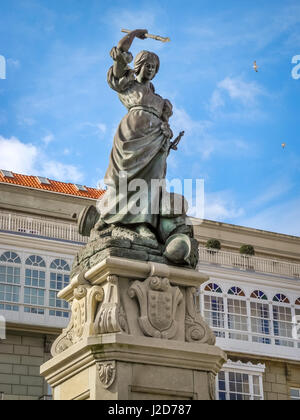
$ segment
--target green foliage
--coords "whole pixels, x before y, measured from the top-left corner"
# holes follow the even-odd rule
[[[215,249],[220,250],[221,248],[221,244],[219,240],[212,238],[214,239],[209,239],[206,243],[206,248],[213,249]]]
[[[246,255],[254,256],[255,254],[254,246],[245,244],[240,247],[240,253]]]

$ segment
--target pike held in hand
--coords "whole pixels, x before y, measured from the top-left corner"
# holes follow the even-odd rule
[[[145,34],[145,38],[149,38],[157,40],[165,43],[166,42],[170,42],[170,38],[168,37],[163,37],[156,35],[154,35],[147,33]],[[120,31],[124,33],[128,33],[133,32],[127,29],[123,29]]]

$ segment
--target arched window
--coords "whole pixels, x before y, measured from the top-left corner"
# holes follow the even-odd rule
[[[297,346],[300,350],[300,296],[295,302],[295,306],[296,324],[296,336],[298,340],[297,345]]]
[[[45,262],[42,257],[35,255],[33,255],[28,258],[27,259],[25,264],[28,265],[34,266],[41,267],[45,268],[46,266]]]
[[[20,258],[15,252],[7,251],[1,255],[0,260],[2,262],[6,262],[10,263],[21,264],[21,260]]]
[[[284,294],[278,293],[273,298],[273,325],[274,333],[275,337],[281,337],[275,340],[275,345],[287,346],[288,347],[293,347],[293,342],[287,339],[289,338],[293,338],[293,334],[292,313],[291,307],[289,306],[290,302],[288,298]]]
[[[213,283],[208,283],[204,289],[205,290],[204,299],[204,316],[206,320],[214,332],[217,337],[225,337],[225,332],[223,331],[225,326],[224,321],[225,317],[224,310],[224,303],[222,295],[220,297],[222,290],[217,284]]]
[[[268,300],[268,299],[265,293],[261,291],[257,290],[256,290],[252,292],[250,297],[255,299]]]
[[[8,251],[3,253],[0,257],[0,309],[2,310],[19,311],[19,306],[15,304],[19,303],[20,295],[20,269],[21,259],[16,253],[11,251]]]
[[[274,302],[285,303],[289,304],[290,303],[288,298],[284,295],[279,293],[280,294],[276,294],[273,299]]]
[[[239,340],[248,341],[248,334],[244,334],[241,332],[248,332],[247,317],[247,304],[244,291],[238,287],[234,286],[227,291],[229,296],[227,300],[228,318],[228,329],[235,331],[229,333],[229,338]]]
[[[68,263],[64,260],[60,259],[56,259],[51,263],[50,268],[56,270],[70,271],[70,267]]]
[[[245,293],[238,287],[231,287],[228,292],[229,295],[233,295],[238,296],[245,297]]]
[[[266,344],[271,344],[271,339],[267,337],[271,334],[270,316],[269,309],[269,304],[265,302],[267,298],[266,294],[262,291],[258,290],[254,290],[250,295],[251,299],[250,304],[251,327],[252,333],[252,341],[254,342]]]
[[[215,283],[211,283],[207,285],[206,286],[204,290],[209,292],[222,293],[222,289],[216,284]]]
[[[42,315],[44,314],[44,309],[40,306],[44,306],[45,290],[45,286],[46,272],[45,270],[46,266],[45,262],[41,256],[33,255],[26,259],[25,266],[26,264],[25,273],[24,302],[26,306],[24,308],[24,313],[30,313]]]
[[[65,260],[61,259],[55,259],[50,266],[50,281],[49,302],[49,306],[55,309],[50,309],[49,313],[51,317],[52,316],[65,317],[66,319],[69,315],[69,311],[68,313],[69,306],[67,302],[63,300],[56,298],[59,291],[66,287],[69,283],[70,277],[69,279],[70,266]]]

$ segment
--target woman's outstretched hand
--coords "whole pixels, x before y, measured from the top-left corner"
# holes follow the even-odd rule
[[[135,37],[136,37],[143,40],[146,39],[146,36],[145,36],[148,32],[148,30],[144,29],[137,29],[131,32],[132,33],[133,33]]]
[[[132,31],[131,31],[119,41],[118,46],[119,50],[127,52],[129,50],[134,39],[136,37],[140,39],[145,39],[148,32],[146,29],[137,29]]]

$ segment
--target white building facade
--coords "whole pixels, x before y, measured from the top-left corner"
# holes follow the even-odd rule
[[[216,379],[216,399],[227,400],[300,399],[300,342],[299,338],[300,300],[300,238],[208,221],[194,227],[199,244],[200,261],[197,269],[209,276],[209,280],[198,291],[199,310],[217,336],[217,344],[228,353],[228,360]],[[13,178],[3,176],[0,171],[0,390],[3,399],[34,399],[49,398],[51,391],[39,374],[39,366],[49,359],[51,343],[68,323],[70,311],[67,303],[57,298],[57,293],[69,283],[69,277],[74,257],[86,240],[78,234],[75,218],[83,207],[94,202],[103,192],[85,187],[59,183],[48,180],[49,184],[36,183],[36,179],[12,174]],[[239,253],[239,247],[243,244],[252,244],[256,252],[256,256],[244,256]],[[218,238],[222,246],[221,250],[206,249],[205,244],[209,238]]]

